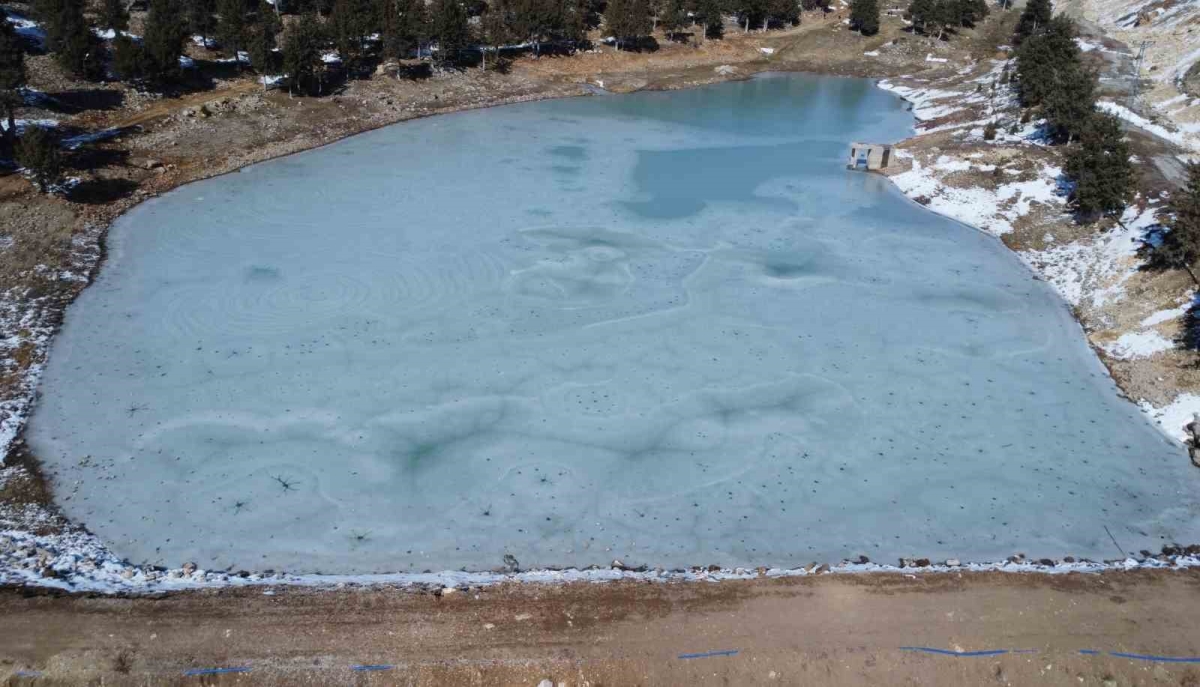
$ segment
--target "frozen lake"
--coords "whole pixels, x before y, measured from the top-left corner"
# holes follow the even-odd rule
[[[997,241],[911,204],[881,178],[844,170],[848,141],[902,139],[912,123],[901,102],[863,80],[789,76],[682,91],[523,104],[410,122],[185,187],[135,208],[114,225],[100,277],[71,308],[52,352],[28,438],[55,481],[62,507],[134,562],[341,573],[494,568],[510,553],[523,567],[603,564],[795,565],[864,555],[886,563],[907,555],[992,561],[1008,555],[1118,557],[1106,527],[1127,551],[1200,540],[1200,472],[1115,389],[1062,302]]]

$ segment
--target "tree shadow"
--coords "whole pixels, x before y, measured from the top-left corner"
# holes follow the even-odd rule
[[[643,36],[641,37],[633,38],[622,40],[619,45],[620,51],[639,53],[653,53],[659,50],[660,46],[656,38],[652,36]]]
[[[417,63],[401,63],[398,68],[397,73],[398,78],[403,78],[414,81],[420,81],[428,79],[433,76],[433,71],[432,64],[428,62],[419,62]]]
[[[120,166],[127,164],[129,157],[129,151],[124,149],[86,147],[82,146],[66,154],[65,164],[68,168],[81,171],[95,170],[107,167]]]
[[[89,110],[108,111],[120,108],[124,102],[124,95],[121,91],[102,89],[77,89],[58,92],[39,94],[38,105],[54,112],[66,114],[73,114]]]
[[[128,179],[120,178],[99,178],[79,182],[72,187],[66,195],[67,199],[73,202],[92,205],[104,204],[127,197],[138,188],[138,184]]]

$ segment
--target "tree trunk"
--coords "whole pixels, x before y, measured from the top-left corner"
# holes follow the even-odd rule
[[[1192,278],[1197,287],[1200,287],[1200,279],[1198,279],[1196,274],[1193,270],[1190,264],[1185,263],[1184,268]]]

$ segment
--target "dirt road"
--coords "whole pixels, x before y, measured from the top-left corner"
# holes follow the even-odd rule
[[[1168,662],[1113,656],[1112,652],[1180,658],[1200,656],[1200,571],[1090,575],[946,574],[917,576],[872,574],[724,583],[532,585],[495,587],[440,594],[373,588],[317,592],[296,588],[230,590],[135,599],[26,596],[19,590],[0,592],[0,661],[12,684],[270,684],[537,685],[543,678],[567,685],[689,685],[712,684],[899,685],[1200,685],[1200,660]],[[185,670],[243,668],[248,672],[185,676]],[[1005,653],[955,656],[905,648]]]

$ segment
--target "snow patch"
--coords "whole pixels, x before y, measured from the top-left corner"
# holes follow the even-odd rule
[[[1101,345],[1102,349],[1112,357],[1121,360],[1150,357],[1157,353],[1171,349],[1175,346],[1172,341],[1164,337],[1154,329],[1138,332],[1127,332],[1111,343]]]
[[[1200,412],[1200,395],[1189,393],[1183,393],[1169,404],[1161,407],[1157,407],[1144,400],[1138,402],[1139,407],[1151,417],[1165,433],[1181,442],[1185,442],[1187,438],[1187,433],[1185,426],[1192,421],[1193,415]]]

